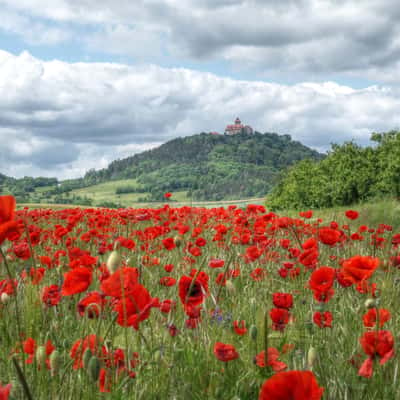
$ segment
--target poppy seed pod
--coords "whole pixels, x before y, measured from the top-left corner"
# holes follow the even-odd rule
[[[88,348],[87,347],[83,355],[82,359],[84,368],[88,368],[89,363],[92,356],[92,353],[90,349]]]
[[[317,351],[314,347],[310,347],[310,348],[307,355],[307,365],[308,369],[311,369],[315,362],[317,358]]]
[[[249,330],[250,336],[254,341],[257,340],[257,333],[258,335],[257,327],[254,325],[252,325]]]
[[[234,294],[236,291],[236,289],[234,285],[231,280],[227,280],[225,285],[228,292],[232,294]]]
[[[111,274],[115,272],[118,268],[121,262],[121,257],[118,251],[117,250],[113,250],[110,254],[107,260],[106,267],[107,265],[107,268]]]
[[[51,373],[54,377],[54,374],[58,373],[61,365],[61,356],[59,352],[60,351],[54,350],[51,354],[49,358],[49,360],[51,371]]]
[[[364,304],[365,308],[369,309],[374,308],[376,308],[377,305],[375,299],[372,299],[370,298],[366,300]]]
[[[35,355],[36,361],[38,366],[42,368],[44,365],[46,361],[46,350],[45,346],[39,346],[36,351]]]
[[[100,361],[96,356],[92,356],[89,362],[87,370],[89,375],[93,381],[97,381],[99,377],[100,373],[101,366]]]
[[[4,304],[8,303],[8,302],[10,298],[10,297],[7,293],[3,292],[1,295],[0,300],[2,304]]]
[[[176,247],[180,247],[182,243],[182,237],[180,236],[175,236],[174,238],[174,242],[176,246]]]

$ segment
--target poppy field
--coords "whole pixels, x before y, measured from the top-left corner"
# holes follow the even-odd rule
[[[0,196],[0,399],[161,399],[182,400],[219,399],[238,400],[399,399],[400,395],[397,347],[400,324],[398,309],[400,305],[400,234],[396,227],[382,222],[373,225],[362,223],[358,212],[349,208],[334,220],[317,218],[311,210],[305,210],[292,217],[276,214],[259,205],[219,208],[173,207],[167,204],[157,209],[24,209],[17,211],[13,196]]]

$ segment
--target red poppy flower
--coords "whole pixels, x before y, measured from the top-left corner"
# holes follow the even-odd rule
[[[163,239],[162,242],[164,246],[165,249],[169,251],[173,250],[176,246],[176,245],[173,238],[171,237],[169,238]]]
[[[62,296],[67,296],[72,295],[83,292],[89,287],[92,281],[92,273],[91,269],[84,267],[78,267],[64,274],[64,280],[61,292]]]
[[[299,215],[304,218],[308,219],[312,217],[313,215],[313,211],[311,210],[307,210],[309,211],[300,212]]]
[[[360,342],[362,346],[364,351],[368,356],[368,357],[361,366],[358,372],[359,375],[368,378],[372,377],[373,369],[373,361],[376,357],[380,358],[379,364],[383,365],[394,356],[394,340],[393,336],[390,331],[381,330],[379,331],[366,332],[360,339]]]
[[[270,347],[269,349],[268,347],[267,358],[267,365],[271,367],[275,372],[279,372],[284,370],[288,367],[287,366],[284,362],[278,360],[280,354],[278,350],[276,348]],[[260,367],[265,367],[265,352],[264,350],[258,354],[255,358],[255,360],[256,364]]]
[[[233,322],[233,326],[235,333],[241,336],[245,335],[247,333],[247,329],[245,325],[246,325],[244,320],[240,321],[240,322],[236,320]]]
[[[209,263],[209,267],[214,268],[222,268],[224,265],[225,264],[224,260],[220,259],[211,259]]]
[[[29,355],[25,362],[28,364],[32,364],[37,350],[37,345],[34,339],[33,338],[29,338],[23,342],[23,349],[25,354]],[[55,349],[54,345],[52,344],[51,340],[48,340],[45,346],[45,350],[46,356],[50,356],[51,354]],[[49,370],[50,366],[48,358],[46,361],[46,365]]]
[[[9,398],[10,392],[12,388],[12,387],[11,383],[8,384],[2,387],[0,384],[0,400],[8,400]]]
[[[314,313],[313,318],[313,322],[320,328],[332,327],[332,320],[333,320],[331,312],[327,311],[326,311],[322,313],[318,311]]]
[[[61,298],[61,290],[59,286],[57,285],[49,285],[51,286],[44,287],[42,291],[42,295],[41,297],[42,301],[45,305],[49,307],[57,305],[60,302]]]
[[[324,244],[332,246],[339,242],[341,236],[341,232],[335,229],[332,229],[328,227],[322,227],[324,228],[320,228],[318,233],[319,239]]]
[[[336,270],[330,267],[322,266],[314,271],[311,275],[309,280],[309,284],[310,288],[314,291],[323,292],[327,292],[333,285],[336,275]]]
[[[298,259],[301,264],[307,267],[315,265],[317,263],[319,254],[318,250],[316,247],[312,247],[307,249],[303,252],[300,254]]]
[[[87,293],[85,297],[78,302],[77,307],[78,313],[82,316],[86,315],[90,319],[98,317],[102,311],[106,303],[105,295],[96,291],[92,291],[94,292]]]
[[[70,353],[70,358],[74,360],[73,369],[78,369],[83,368],[83,356],[87,348],[91,351],[92,355],[99,357],[106,355],[107,353],[105,346],[103,344],[103,339],[99,337],[98,338],[95,334],[91,334],[82,339],[77,340],[72,346]]]
[[[350,219],[350,220],[354,220],[358,218],[359,217],[359,213],[357,211],[353,210],[347,210],[345,213],[346,217]]]
[[[376,308],[371,308],[373,309],[369,309],[367,313],[363,315],[363,322],[365,327],[374,327],[376,323],[377,315]],[[383,326],[386,322],[390,320],[391,316],[390,312],[388,310],[384,309],[379,309],[379,327],[383,327]]]
[[[14,219],[15,213],[16,201],[14,197],[9,195],[5,196],[0,196],[0,246],[4,241],[7,237],[13,233],[18,232],[18,223]]]
[[[250,277],[255,281],[259,281],[263,280],[266,276],[267,275],[267,271],[263,268],[257,267],[250,273]]]
[[[169,276],[160,278],[160,285],[168,287],[173,286],[175,285],[176,281],[176,279],[172,277],[167,277]]]
[[[344,261],[342,267],[343,277],[353,283],[358,283],[366,279],[370,278],[379,265],[380,259],[369,256],[363,256],[357,255],[353,257]]]
[[[201,304],[204,300],[206,294],[208,294],[208,282],[209,278],[207,274],[203,271],[198,274],[196,270],[192,270],[191,276],[182,276],[179,281],[179,296],[181,300],[182,304],[186,305],[195,306]]]
[[[125,267],[119,269],[101,283],[101,289],[106,295],[115,297],[120,298],[125,295],[129,294],[134,286],[138,283],[138,269],[129,267]]]
[[[279,308],[273,308],[270,312],[270,317],[273,323],[272,329],[276,330],[280,330],[280,331],[284,330],[284,329],[286,325],[289,321],[290,314],[287,309]]]
[[[301,400],[321,400],[324,388],[318,386],[318,383],[314,375],[311,371],[294,371],[286,371],[277,373],[265,381],[260,391],[259,400],[286,400],[290,399]]]
[[[332,288],[324,292],[316,291],[318,290],[313,291],[313,296],[316,301],[326,303],[332,298],[335,292]]]
[[[171,198],[172,194],[173,193],[167,192],[164,194],[164,197],[168,199],[169,198]]]
[[[274,293],[273,296],[273,303],[275,307],[289,309],[293,306],[293,298],[292,294],[288,293]]]
[[[131,326],[138,331],[139,328],[139,323],[149,318],[151,309],[153,307],[159,307],[159,302],[158,298],[152,298],[146,288],[139,284],[135,284],[127,295],[119,299],[115,304],[114,309],[118,314],[117,323],[122,326]]]
[[[165,299],[167,300],[162,301],[159,308],[161,312],[165,313],[169,313],[170,311],[176,307],[176,305],[175,301],[170,299]]]
[[[220,342],[217,342],[214,347],[214,353],[217,359],[221,361],[226,362],[231,361],[236,359],[240,356],[239,355],[234,346],[229,344],[225,344]]]

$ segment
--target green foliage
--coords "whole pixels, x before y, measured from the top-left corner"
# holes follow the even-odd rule
[[[137,187],[131,186],[120,186],[116,188],[115,193],[115,194],[119,195],[120,194],[133,193],[137,192]]]
[[[117,160],[111,163],[108,168],[97,171],[91,169],[79,183],[82,187],[119,179],[137,179],[139,186],[134,188],[120,187],[116,188],[116,194],[133,193],[147,193],[146,199],[153,201],[162,200],[163,193],[167,191],[187,191],[194,200],[211,200],[234,199],[256,196],[263,196],[272,188],[280,170],[304,158],[321,159],[323,156],[298,142],[292,141],[290,135],[280,135],[273,133],[262,134],[257,132],[253,135],[241,134],[232,136],[201,134],[172,140],[157,148],[121,160]]]
[[[277,209],[323,207],[352,204],[381,196],[399,197],[400,193],[400,132],[391,131],[386,133],[373,133],[370,139],[378,144],[374,147],[361,147],[352,142],[348,142],[341,145],[333,145],[327,157],[318,162],[308,161],[301,161],[283,173],[280,180],[268,198],[268,206]]]
[[[201,134],[171,140],[157,148],[120,160],[113,161],[107,168],[97,171],[93,169],[88,171],[83,178],[67,180],[59,182],[54,178],[34,178],[12,179],[0,174],[0,187],[3,193],[12,193],[20,203],[53,203],[89,205],[101,206],[110,202],[116,205],[130,205],[140,199],[148,202],[165,201],[164,192],[180,193],[181,198],[177,199],[174,194],[173,200],[183,200],[189,198],[195,201],[210,201],[233,200],[255,197],[262,197],[272,189],[281,170],[305,158],[320,160],[323,156],[298,142],[293,141],[289,135],[279,135],[275,133],[256,134],[238,134],[234,136]]]

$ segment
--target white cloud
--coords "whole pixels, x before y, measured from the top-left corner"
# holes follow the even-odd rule
[[[154,146],[175,137],[195,134],[204,131],[221,131],[238,115],[257,130],[287,134],[309,146],[323,150],[328,149],[331,142],[341,142],[354,138],[360,143],[367,144],[371,132],[388,130],[400,127],[400,90],[396,87],[373,86],[363,89],[354,89],[332,82],[318,83],[306,82],[294,85],[283,85],[258,81],[241,81],[186,69],[169,69],[150,65],[132,66],[108,63],[67,63],[59,61],[44,62],[25,52],[17,56],[0,51],[0,172],[15,175],[55,175],[60,177],[81,176],[87,169],[103,167],[111,161]]]
[[[234,69],[239,68],[248,73],[281,80],[296,74],[298,81],[306,79],[334,79],[338,76],[348,78],[356,77],[382,82],[399,83],[398,75],[400,48],[399,6],[395,0],[370,0],[361,2],[357,0],[287,0],[281,1],[249,0],[134,0],[0,0],[7,18],[2,18],[0,28],[24,37],[27,42],[59,43],[63,41],[73,40],[84,47],[85,51],[95,51],[132,56],[137,60],[157,62],[161,59],[175,65],[189,61],[194,62],[208,61],[228,63]]]

